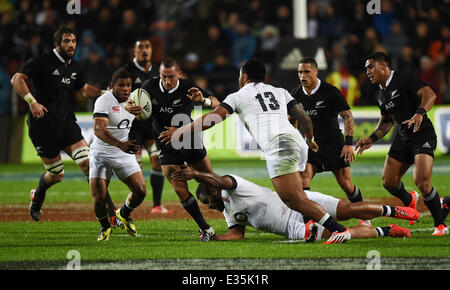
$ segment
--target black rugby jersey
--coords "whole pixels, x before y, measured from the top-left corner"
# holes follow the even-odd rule
[[[391,115],[399,127],[398,133],[403,137],[408,139],[413,138],[427,134],[435,134],[433,124],[426,114],[424,116],[419,131],[413,134],[413,125],[409,130],[407,125],[401,125],[402,122],[411,118],[419,107],[422,99],[417,95],[417,91],[428,85],[419,79],[410,74],[396,72],[392,71],[390,80],[389,78],[385,90],[379,87],[375,95],[375,100],[381,111],[381,115]]]
[[[136,89],[141,87],[144,82],[148,79],[154,78],[155,77],[159,77],[159,66],[154,66],[156,65],[152,64],[148,72],[145,72],[144,68],[140,67],[137,63],[135,59],[133,59],[123,66],[127,71],[131,73],[133,82],[132,85],[132,91]]]
[[[74,91],[80,90],[86,83],[79,63],[72,59],[66,68],[63,58],[57,53],[55,48],[53,51],[37,57],[27,62],[19,71],[31,78],[34,88],[32,92],[37,102],[45,106],[48,111],[44,114],[49,115],[45,118],[51,119],[52,123],[56,125],[71,121],[76,120],[72,107],[72,103],[74,95]],[[34,122],[36,118],[31,118],[31,112],[29,112],[30,116],[29,121]]]
[[[343,134],[339,127],[338,118],[338,113],[342,111],[349,110],[350,108],[345,98],[337,88],[325,82],[321,81],[318,89],[310,95],[307,95],[304,91],[301,85],[298,86],[292,90],[291,94],[302,107],[312,120],[314,131],[314,140],[318,143],[340,143],[343,139]]]
[[[211,96],[210,93],[200,88],[189,80],[180,78],[179,81],[178,86],[170,91],[166,91],[163,86],[160,77],[147,80],[141,87],[149,93],[152,101],[152,122],[153,134],[157,146],[160,151],[163,148],[171,148],[170,143],[168,146],[161,142],[158,138],[161,132],[166,130],[164,126],[173,127],[180,127],[192,122],[191,114],[193,107],[196,103],[187,97],[189,88],[196,87],[202,92],[204,98]]]

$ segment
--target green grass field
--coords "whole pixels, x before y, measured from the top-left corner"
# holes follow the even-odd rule
[[[327,269],[365,269],[373,266],[374,261],[379,261],[380,269],[450,269],[450,236],[431,237],[433,225],[430,214],[424,211],[419,222],[411,227],[406,221],[383,218],[374,219],[371,225],[380,226],[396,223],[411,230],[411,238],[383,238],[356,240],[337,245],[306,244],[299,241],[290,241],[280,236],[248,229],[244,241],[202,243],[198,241],[197,228],[193,220],[181,219],[175,220],[161,219],[135,220],[139,233],[137,238],[130,237],[122,230],[115,230],[109,242],[99,244],[96,240],[99,228],[98,222],[94,220],[87,222],[35,222],[31,220],[24,222],[10,222],[0,221],[0,269],[65,269],[72,266],[78,254],[80,269],[139,269],[204,270],[209,269],[262,270]],[[12,207],[28,212],[29,190],[36,185],[43,168],[41,164],[11,165],[0,165],[0,208]],[[381,187],[381,174],[384,158],[368,158],[360,157],[352,167],[353,180],[361,189],[366,200],[389,197],[388,193]],[[45,204],[68,202],[92,202],[86,182],[77,168],[69,162],[65,162],[65,180],[48,191]],[[272,188],[263,161],[241,161],[213,162],[214,170],[220,174],[231,173],[239,175],[261,185]],[[432,183],[443,197],[450,193],[450,155],[436,158]],[[312,189],[341,198],[345,198],[331,173],[318,174],[312,182]],[[113,179],[110,186],[110,192],[114,201],[123,202],[128,191],[120,181]],[[164,202],[176,202],[178,198],[166,181],[163,197]],[[223,219],[208,220],[218,233],[227,232],[227,226]],[[407,190],[414,190],[412,171],[408,171],[403,180]],[[343,222],[348,226],[358,224],[357,220]],[[148,176],[148,162],[143,172]],[[147,200],[152,200],[150,192]],[[192,189],[196,183],[191,181]]]

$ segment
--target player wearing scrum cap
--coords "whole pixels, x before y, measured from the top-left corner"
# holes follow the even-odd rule
[[[30,60],[10,79],[15,92],[26,100],[30,109],[28,119],[29,136],[46,170],[41,176],[38,187],[31,190],[30,216],[38,222],[41,215],[41,208],[45,198],[46,191],[53,185],[63,180],[64,173],[64,166],[59,152],[63,150],[74,160],[85,176],[89,175],[89,147],[82,135],[72,108],[72,99],[74,94],[79,94],[85,97],[98,97],[102,91],[86,83],[80,64],[72,59],[75,53],[77,41],[75,33],[71,28],[62,25],[54,34],[55,48],[50,52]]]

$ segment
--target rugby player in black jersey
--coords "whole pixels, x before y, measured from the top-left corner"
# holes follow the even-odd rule
[[[159,69],[160,77],[146,80],[141,87],[147,91],[151,97],[152,101],[152,124],[153,136],[157,136],[169,127],[180,127],[188,123],[192,122],[191,113],[195,104],[202,105],[205,107],[214,108],[219,104],[218,100],[206,91],[200,88],[190,81],[186,79],[181,79],[181,71],[178,63],[173,58],[163,58]],[[163,173],[168,180],[179,197],[182,205],[186,210],[194,219],[204,234],[203,241],[207,241],[215,235],[214,229],[207,224],[202,215],[196,200],[189,191],[186,181],[181,182],[170,179],[171,173],[179,169],[181,165],[187,163],[198,170],[208,172],[212,172],[212,168],[210,160],[200,138],[192,138],[191,149],[180,148],[175,148],[170,144],[166,144],[155,137],[155,141]]]
[[[75,53],[77,41],[75,33],[72,29],[66,26],[61,26],[54,34],[55,48],[50,52],[30,60],[12,77],[11,83],[16,93],[27,101],[30,109],[28,118],[29,136],[46,170],[41,176],[38,187],[31,190],[30,216],[38,222],[41,215],[41,209],[48,188],[62,180],[64,175],[64,167],[60,154],[60,150],[64,150],[77,164],[85,176],[89,176],[89,147],[82,135],[72,108],[72,100],[75,94],[79,94],[85,97],[97,97],[101,94],[101,90],[86,83],[80,64],[72,59]]]
[[[351,110],[345,98],[337,88],[319,79],[317,62],[311,57],[305,57],[299,61],[298,72],[299,79],[301,84],[292,90],[291,94],[302,107],[312,120],[314,129],[314,140],[319,147],[318,153],[310,149],[308,150],[308,159],[305,171],[301,173],[303,182],[304,189],[309,189],[312,178],[318,173],[325,171],[331,171],[334,175],[338,183],[345,193],[351,202],[358,202],[362,201],[362,197],[360,189],[352,183],[350,168],[350,163],[354,161],[355,157],[353,149],[353,132],[354,124]],[[344,136],[339,128],[338,115],[342,117],[344,121]],[[360,221],[364,224],[369,221]]]
[[[173,211],[165,208],[161,203],[164,181],[164,177],[159,160],[153,135],[152,134],[152,118],[144,120],[135,119],[132,124],[129,136],[129,140],[136,140],[136,144],[146,149],[150,158],[152,168],[150,176],[150,184],[152,188],[153,200],[153,204],[152,213],[173,213]],[[148,79],[154,78],[159,76],[159,67],[151,63],[152,51],[152,44],[148,38],[140,38],[135,42],[134,51],[134,58],[123,67],[132,74],[133,85],[132,90],[133,91],[138,88]],[[142,149],[135,153],[137,160],[142,168]]]
[[[448,228],[444,221],[439,194],[432,185],[432,171],[437,139],[433,125],[427,114],[434,104],[436,96],[432,89],[425,83],[409,74],[400,73],[390,69],[388,56],[381,52],[376,52],[367,57],[365,67],[369,80],[374,84],[378,84],[379,88],[375,96],[376,101],[381,111],[381,117],[375,130],[369,137],[363,138],[358,141],[355,148],[359,154],[371,147],[374,142],[383,137],[390,131],[395,122],[398,128],[386,159],[382,175],[383,185],[385,189],[398,198],[407,206],[416,208],[418,196],[417,192],[406,192],[401,179],[410,166],[414,164],[413,178],[415,184],[422,194],[425,204],[430,211],[434,221],[435,230],[432,235],[437,236],[448,235]]]

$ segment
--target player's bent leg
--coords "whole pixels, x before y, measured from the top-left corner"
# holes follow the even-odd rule
[[[88,145],[86,141],[83,139],[65,148],[64,149],[65,152],[74,160],[77,165],[82,171],[85,176],[89,176],[89,154],[90,150]]]
[[[353,218],[368,220],[382,216],[408,220],[417,220],[419,217],[419,212],[409,207],[389,206],[381,204],[369,202],[359,202],[351,203],[344,200],[339,200],[336,212],[336,217],[339,221],[343,220],[347,220]]]
[[[288,207],[301,213],[316,221],[332,232],[345,232],[346,228],[339,224],[334,217],[325,212],[319,204],[309,199],[300,185],[302,184],[301,177],[298,171],[295,172],[275,177],[271,179],[275,189],[280,198]]]
[[[174,190],[177,194],[180,200],[183,207],[190,215],[194,220],[203,232],[205,238],[201,241],[207,241],[215,235],[215,231],[205,220],[201,212],[196,199],[194,197],[189,191],[187,183],[185,182],[176,181],[170,178],[171,173],[177,170],[181,167],[178,165],[162,165],[162,169],[166,177],[172,186]]]
[[[56,157],[52,158],[40,157],[43,163],[46,170],[41,176],[39,182],[38,186],[30,191],[30,204],[29,208],[30,212],[30,216],[36,221],[39,221],[41,216],[41,209],[44,202],[47,190],[53,185],[57,183],[62,181],[64,174],[64,165],[61,159],[60,154]]]
[[[448,234],[448,229],[445,223],[444,218],[442,211],[440,199],[439,195],[436,189],[432,186],[431,181],[432,175],[433,159],[430,155],[424,154],[416,154],[414,158],[414,170],[413,174],[414,182],[421,192],[424,199],[424,202],[433,217],[435,230],[432,234],[439,236]]]
[[[107,189],[107,182],[105,179],[97,178],[91,178],[89,183],[91,194],[93,198],[93,206],[95,215],[101,226],[100,233],[97,239],[100,242],[109,240],[111,233],[111,225],[108,218],[105,198]]]
[[[387,156],[383,170],[382,176],[383,186],[386,190],[394,196],[398,198],[403,202],[405,206],[409,206],[413,200],[413,196],[408,192],[405,189],[401,179],[411,165],[408,163],[402,162],[395,159],[389,156]]]

